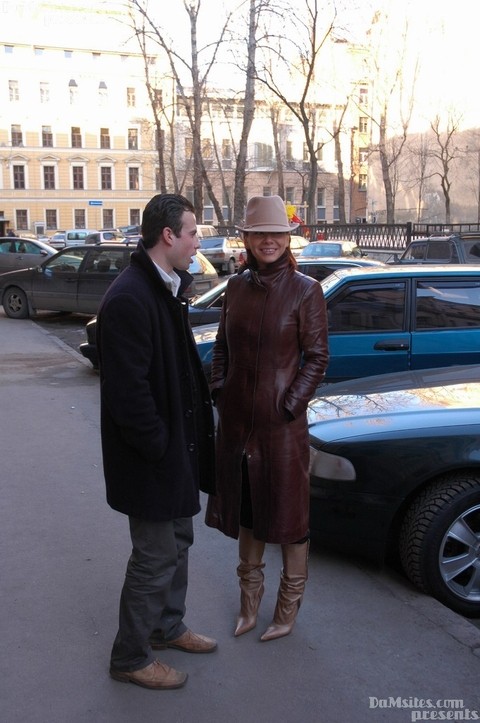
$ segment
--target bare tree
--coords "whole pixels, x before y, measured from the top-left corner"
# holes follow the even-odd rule
[[[373,105],[374,110],[370,117],[372,122],[377,128],[378,142],[372,146],[379,156],[385,196],[386,212],[386,223],[395,223],[395,201],[398,185],[400,160],[407,140],[409,128],[414,106],[415,86],[418,74],[418,59],[412,65],[407,63],[408,35],[408,20],[405,20],[403,31],[400,35],[401,42],[393,49],[384,30],[390,18],[377,12],[371,30],[372,45],[377,46],[377,53],[371,58],[376,99]]]
[[[189,19],[190,27],[190,58],[185,57],[177,50],[174,42],[168,39],[167,31],[158,24],[149,12],[147,0],[129,0],[142,20],[138,24],[140,32],[161,48],[169,64],[171,73],[176,85],[176,90],[187,117],[192,135],[192,150],[193,200],[197,216],[203,218],[203,184],[206,183],[212,199],[213,191],[203,162],[202,151],[202,134],[203,102],[207,95],[207,82],[209,74],[216,61],[218,52],[224,40],[231,13],[228,13],[216,41],[199,48],[197,33],[198,18],[201,6],[201,0],[184,0],[183,5]],[[185,70],[188,74],[191,82],[191,92],[187,89],[183,79]],[[208,57],[201,70],[199,56],[208,51]]]
[[[257,78],[297,119],[302,127],[310,164],[307,195],[307,223],[316,224],[316,201],[318,177],[318,153],[324,144],[318,141],[317,132],[323,115],[315,96],[319,57],[323,46],[331,34],[334,26],[334,19],[322,28],[320,3],[316,0],[304,0],[303,6],[293,11],[289,5],[290,30],[288,38],[280,36],[268,38],[268,46],[262,48],[265,60],[257,70]],[[298,95],[294,98],[289,93],[298,88]]]
[[[460,118],[455,116],[454,111],[449,111],[445,131],[441,131],[441,120],[438,114],[431,123],[431,129],[434,135],[436,143],[436,149],[431,150],[431,157],[437,161],[438,170],[434,171],[434,175],[439,176],[445,204],[445,224],[451,223],[451,204],[452,166],[456,158],[460,157],[460,152],[456,145],[456,135],[459,129]]]

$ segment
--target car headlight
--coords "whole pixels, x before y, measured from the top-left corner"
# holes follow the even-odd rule
[[[356,475],[354,466],[348,459],[327,453],[310,446],[310,474],[316,477],[331,480],[348,481],[352,481],[356,479]]]

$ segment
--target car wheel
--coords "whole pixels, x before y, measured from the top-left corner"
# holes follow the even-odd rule
[[[234,274],[236,269],[234,259],[229,259],[228,264],[228,274]]]
[[[415,585],[458,613],[470,617],[480,617],[480,477],[461,475],[457,473],[445,477],[419,495],[405,516],[399,539],[400,558],[406,574]]]
[[[3,305],[6,315],[11,318],[18,319],[25,319],[29,317],[28,301],[24,292],[19,287],[10,287],[5,293],[3,297]]]

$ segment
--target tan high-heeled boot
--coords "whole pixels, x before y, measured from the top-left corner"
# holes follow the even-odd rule
[[[239,636],[251,630],[256,626],[257,614],[264,590],[263,558],[265,543],[257,540],[253,536],[252,530],[240,526],[239,537],[239,551],[240,563],[237,568],[241,593],[240,602],[240,611],[237,621],[234,635]]]
[[[273,621],[261,637],[261,641],[267,641],[288,635],[292,631],[303,596],[308,573],[308,553],[309,545],[308,541],[304,543],[282,545],[282,553],[283,565]]]

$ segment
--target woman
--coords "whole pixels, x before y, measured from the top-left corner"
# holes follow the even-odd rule
[[[283,200],[278,196],[251,198],[247,204],[245,224],[242,229],[248,262],[228,283],[213,355],[212,372],[212,392],[219,414],[217,437],[217,495],[209,498],[205,523],[238,540],[240,563],[237,569],[241,592],[241,601],[235,636],[241,635],[254,628],[263,591],[263,556],[265,543],[281,544],[283,564],[277,602],[272,623],[260,639],[264,641],[288,635],[291,631],[303,596],[307,574],[309,507],[309,444],[306,412],[307,404],[324,376],[328,360],[327,325],[325,303],[319,282],[296,271],[296,263],[289,247],[291,229]]]

